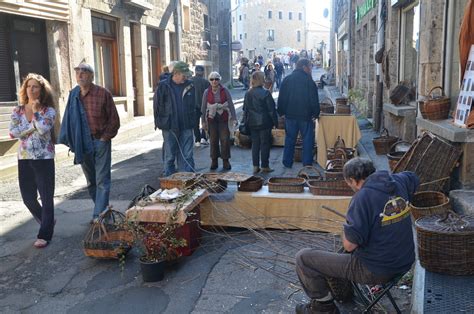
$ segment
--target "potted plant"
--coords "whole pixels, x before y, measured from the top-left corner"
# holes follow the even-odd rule
[[[181,226],[176,223],[177,219],[177,214],[179,207],[169,214],[169,215],[166,223],[149,223],[139,222],[135,220],[129,220],[126,222],[127,228],[133,235],[134,241],[141,252],[141,256],[139,259],[142,272],[142,277],[145,282],[151,282],[163,280],[164,275],[164,271],[166,264],[177,260],[180,255],[178,248],[187,246],[186,240],[176,236],[176,229]]]

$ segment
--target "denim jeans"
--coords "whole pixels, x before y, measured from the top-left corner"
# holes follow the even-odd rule
[[[89,194],[95,205],[94,207],[93,218],[97,218],[107,207],[109,204],[109,198],[111,183],[111,140],[106,141],[102,141],[98,139],[93,139],[94,150],[94,154],[85,154],[83,163],[81,165],[82,168],[87,181],[87,187]]]
[[[55,166],[54,159],[42,159],[40,160],[18,160],[18,170],[20,191],[24,203],[40,226],[39,232],[36,238],[50,241],[52,237],[54,229],[54,202],[55,176]],[[41,204],[37,200],[38,192],[41,198]]]
[[[176,172],[176,159],[177,161],[179,171],[194,172],[194,168],[195,166],[193,156],[193,129],[187,129],[178,131],[166,130],[162,130],[163,139],[164,139],[163,147],[164,153],[164,164],[165,176],[168,176]]]
[[[307,121],[302,121],[291,119],[285,119],[285,141],[283,157],[283,165],[288,168],[292,167],[294,155],[294,151],[297,137],[299,132],[301,133],[303,144],[302,162],[304,166],[312,165],[314,156],[313,157],[313,153],[315,138],[315,124],[313,120]]]

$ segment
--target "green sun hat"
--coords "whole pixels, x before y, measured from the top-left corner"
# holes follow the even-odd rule
[[[178,61],[178,62],[174,64],[173,71],[179,72],[182,73],[187,76],[192,76],[193,74],[193,72],[189,69],[189,65],[186,63],[182,61]]]

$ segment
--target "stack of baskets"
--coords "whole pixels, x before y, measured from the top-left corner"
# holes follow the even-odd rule
[[[349,105],[348,102],[348,98],[344,97],[340,97],[342,98],[336,98],[336,114],[343,114],[350,115],[351,113],[350,103]]]
[[[338,136],[333,148],[331,148],[327,149],[327,159],[329,160],[336,159],[340,159],[342,158],[348,160],[353,158],[355,153],[355,149],[346,147],[344,140],[339,136]]]
[[[268,188],[269,192],[284,193],[303,193],[306,180],[302,178],[286,177],[271,177],[268,181]]]
[[[311,193],[314,195],[320,195],[343,196],[352,196],[354,193],[344,180],[339,177],[335,175],[331,178],[324,178],[321,172],[317,169],[313,167],[308,166],[300,170],[298,174],[300,176],[307,178],[307,184]]]
[[[118,259],[122,256],[126,255],[131,248],[131,245],[133,241],[133,236],[125,227],[125,216],[121,212],[115,211],[110,207],[102,213],[96,222],[94,222],[88,231],[83,241],[83,250],[86,256],[102,259]]]
[[[373,138],[373,144],[377,155],[384,155],[390,152],[390,149],[392,145],[398,141],[398,138],[394,136],[390,136],[388,131],[385,127],[381,132],[381,136]]]
[[[468,216],[458,215],[451,211],[444,215],[428,216],[418,219],[415,223],[417,234],[417,243],[419,254],[420,263],[428,271],[445,274],[465,276],[474,275],[474,252],[473,248],[474,238],[474,216]]]
[[[419,101],[419,105],[420,111],[424,119],[433,120],[438,120],[447,119],[449,115],[450,105],[450,98],[445,95],[444,91],[441,86],[437,86],[432,88],[428,94],[427,99]],[[436,97],[432,95],[432,94],[435,89],[441,89],[441,96]]]

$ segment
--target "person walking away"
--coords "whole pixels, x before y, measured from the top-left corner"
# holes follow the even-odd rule
[[[247,90],[249,89],[250,79],[249,67],[248,62],[250,61],[246,58],[242,58],[241,61],[241,65],[239,69],[239,81],[244,85],[243,89],[245,90]]]
[[[289,54],[286,54],[284,57],[284,65],[287,70],[289,70],[290,66],[290,58]]]
[[[203,66],[197,65],[195,68],[195,76],[191,79],[194,85],[195,91],[196,104],[200,104],[204,93],[206,89],[210,86],[209,81],[204,78],[204,72],[205,70]],[[202,111],[196,119],[196,122],[194,128],[194,138],[195,146],[199,147],[202,144],[207,145],[208,143],[206,134],[205,130],[200,128],[201,116],[202,118]]]
[[[243,108],[244,120],[248,125],[250,129],[250,133],[252,144],[252,153],[253,173],[263,172],[268,173],[273,171],[269,165],[269,158],[272,141],[272,136],[271,132],[272,128],[277,126],[278,121],[275,103],[270,92],[263,88],[265,82],[264,73],[260,72],[256,72],[252,74],[251,83],[251,89],[245,95]]]
[[[327,277],[340,278],[363,284],[383,284],[407,272],[415,260],[415,253],[409,204],[419,184],[419,179],[414,172],[402,172],[395,174],[391,174],[387,171],[375,171],[373,164],[370,160],[359,158],[353,158],[346,163],[343,168],[343,173],[346,183],[356,192],[352,198],[347,213],[346,222],[343,227],[343,247],[347,253],[334,253],[311,248],[303,249],[296,254],[296,272],[305,292],[311,300],[308,304],[297,304],[295,313],[340,313],[334,301],[327,282]]]
[[[280,116],[285,116],[285,141],[283,157],[283,165],[288,168],[292,168],[294,154],[294,150],[298,133],[301,133],[303,144],[303,151],[302,158],[303,166],[307,166],[312,165],[315,133],[315,119],[319,118],[320,108],[317,87],[311,76],[312,66],[310,60],[302,58],[298,61],[295,70],[283,80],[279,94],[277,110]]]
[[[236,124],[236,112],[229,90],[220,84],[221,77],[218,72],[211,72],[209,76],[210,86],[204,93],[202,100],[202,105],[201,110],[204,114],[202,120],[202,124],[209,134],[211,164],[210,169],[215,171],[218,167],[218,158],[221,157],[223,161],[223,170],[231,170],[231,165],[229,161],[231,157],[230,152],[230,135],[229,124]]]
[[[279,91],[280,88],[282,79],[285,72],[284,66],[280,58],[276,58],[275,66],[276,78],[275,77],[276,82],[276,86]]]
[[[168,79],[161,81],[155,92],[153,102],[155,125],[155,131],[158,127],[162,132],[164,141],[163,145],[164,155],[164,175],[169,176],[178,171],[175,163],[177,163],[179,171],[194,172],[193,143],[193,130],[201,111],[196,101],[194,84],[188,79],[192,74],[187,63],[180,61],[174,63],[172,73]]]
[[[120,119],[111,93],[106,89],[92,83],[94,79],[94,70],[92,66],[86,63],[81,63],[74,69],[78,86],[71,90],[62,122],[59,142],[69,147],[74,154],[74,164],[80,164],[87,181],[87,188],[91,198],[94,203],[93,220],[97,219],[101,213],[106,210],[109,204],[109,199],[111,184],[111,141],[117,134],[120,127]]]
[[[273,65],[270,61],[265,68],[264,73],[265,83],[264,87],[272,93],[273,92],[273,88],[276,78],[276,73]]]
[[[54,123],[56,115],[53,99],[51,86],[45,78],[38,74],[29,73],[24,80],[19,91],[19,104],[13,110],[9,127],[9,134],[12,139],[19,139],[19,143],[17,156],[18,160],[18,178],[20,191],[23,202],[40,226],[34,246],[38,248],[45,248],[52,239],[55,224],[54,213],[55,169],[54,159],[55,155],[54,136]],[[41,199],[41,204],[37,201],[38,191]]]

